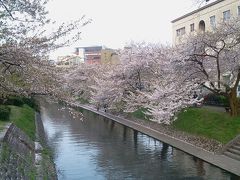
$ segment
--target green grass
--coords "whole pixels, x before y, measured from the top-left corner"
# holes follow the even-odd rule
[[[10,152],[9,148],[5,142],[4,142],[1,144],[2,148],[0,154],[0,163],[4,163],[9,157],[10,156]]]
[[[179,130],[198,135],[217,140],[225,144],[231,140],[239,134],[240,134],[240,116],[236,117],[232,117],[228,114],[224,112],[219,112],[203,108],[189,108],[184,111],[180,112],[178,115],[178,119],[173,123],[173,127]]]
[[[8,121],[4,121],[0,120],[0,131],[2,131],[7,123],[8,123]]]
[[[143,108],[141,108],[131,113],[129,113],[129,115],[135,118],[145,120],[149,120],[150,118],[151,117],[146,115],[143,113],[147,111],[147,109]]]
[[[44,147],[42,153],[42,158],[41,162],[42,170],[42,175],[44,180],[46,179],[47,180],[51,177],[54,177],[55,173],[55,172],[53,168],[53,164],[54,164],[52,160],[53,158],[53,151],[48,147]]]
[[[76,100],[83,104],[88,104],[90,102],[88,100],[81,97],[80,97]]]
[[[35,139],[35,113],[34,109],[33,109],[27,105],[23,105],[22,107],[14,106],[10,105],[9,107],[11,108],[10,121],[14,123],[16,126],[22,130],[33,140]]]

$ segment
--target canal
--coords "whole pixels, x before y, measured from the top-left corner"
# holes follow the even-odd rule
[[[237,177],[223,170],[209,164],[199,159],[143,134],[86,110],[82,110],[83,118],[74,118],[68,109],[64,109],[60,104],[52,103],[42,100],[41,103],[41,114],[49,146],[53,150],[54,158],[58,175],[58,179],[63,180],[70,180],[91,179],[95,180],[108,179],[159,179],[163,180],[188,179],[207,179],[228,180],[237,179]]]

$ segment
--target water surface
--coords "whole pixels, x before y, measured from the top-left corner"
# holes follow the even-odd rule
[[[83,110],[83,120],[73,118],[67,109],[61,111],[62,106],[58,104],[49,103],[42,101],[41,110],[43,123],[48,139],[48,143],[54,152],[54,160],[58,173],[59,180],[70,180],[91,179],[95,180],[108,179],[154,179],[169,180],[212,179],[221,180],[236,179],[237,177],[223,170],[209,164],[199,159],[185,153],[155,139],[105,118],[85,110]]]

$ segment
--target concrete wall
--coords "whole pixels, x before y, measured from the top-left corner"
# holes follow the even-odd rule
[[[205,23],[205,30],[208,31],[213,31],[212,27],[210,23],[210,18],[211,16],[215,16],[216,22],[217,25],[223,21],[223,12],[229,10],[230,10],[230,13],[231,17],[237,17],[238,15],[238,6],[240,6],[240,1],[238,0],[218,0],[215,4],[213,3],[199,9],[176,19],[172,21],[173,44],[175,45],[181,42],[184,38],[190,34],[193,34],[199,32],[199,25],[200,21],[204,21]],[[179,36],[178,37],[176,31],[181,28],[182,28],[185,27],[185,35]],[[192,32],[190,32],[190,25],[194,23],[194,29],[196,29]]]

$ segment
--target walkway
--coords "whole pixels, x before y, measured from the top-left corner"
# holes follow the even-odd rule
[[[223,169],[239,176],[240,176],[240,161],[236,160],[224,155],[221,155],[210,152],[195,146],[189,143],[170,136],[140,124],[126,119],[121,117],[115,116],[109,113],[107,113],[103,111],[98,111],[94,108],[89,106],[80,104],[74,104],[69,104],[76,107],[80,107],[84,109],[88,110],[105,117],[136,130],[152,137],[170,145],[183,151],[199,158]]]
[[[219,112],[226,112],[226,111],[225,107],[216,106],[204,105],[202,108],[208,109]]]

